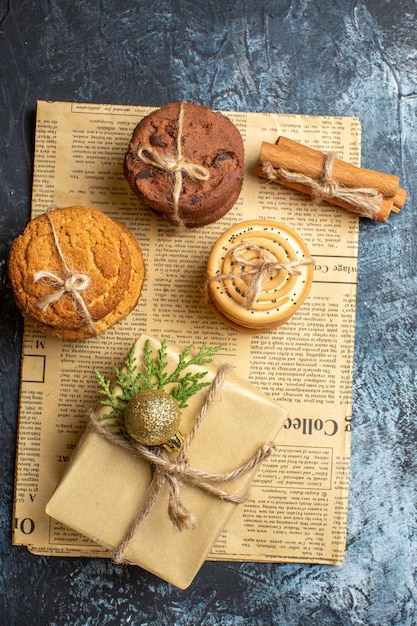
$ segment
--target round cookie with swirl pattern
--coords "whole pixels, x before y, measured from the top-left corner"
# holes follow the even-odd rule
[[[260,333],[272,330],[287,322],[296,312],[308,295],[312,284],[314,264],[306,245],[299,235],[285,225],[270,220],[250,220],[235,225],[223,233],[212,248],[207,264],[207,287],[208,301],[217,315],[224,323],[241,332],[250,333]]]

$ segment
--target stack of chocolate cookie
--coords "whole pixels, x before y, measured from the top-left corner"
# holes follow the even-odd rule
[[[141,201],[159,216],[177,227],[193,228],[206,225],[220,219],[233,207],[240,193],[243,179],[244,152],[243,141],[239,131],[229,118],[204,106],[182,102],[174,102],[166,105],[144,117],[135,128],[124,163],[125,176],[131,188]]]

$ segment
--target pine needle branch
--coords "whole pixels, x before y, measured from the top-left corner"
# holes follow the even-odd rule
[[[207,371],[189,372],[183,372],[188,368],[195,365],[203,365],[211,362],[213,357],[221,346],[210,347],[202,346],[196,354],[192,355],[193,345],[187,346],[179,356],[177,366],[171,373],[167,373],[168,363],[168,354],[167,341],[163,340],[157,354],[153,355],[151,344],[148,339],[145,344],[142,360],[139,369],[133,345],[125,361],[123,369],[115,368],[115,381],[113,385],[96,369],[94,370],[99,386],[99,392],[104,398],[99,402],[103,405],[111,408],[110,412],[101,416],[101,420],[106,422],[107,426],[123,428],[123,412],[133,396],[143,391],[153,389],[164,390],[169,384],[170,388],[169,393],[178,401],[180,408],[187,407],[187,399],[211,383],[202,380],[207,375]],[[115,420],[111,424],[108,420]]]

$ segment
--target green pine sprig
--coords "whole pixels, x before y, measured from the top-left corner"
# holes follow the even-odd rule
[[[93,370],[99,385],[99,392],[104,398],[99,402],[103,405],[110,407],[111,411],[105,414],[100,419],[105,422],[106,427],[110,427],[124,431],[123,420],[124,411],[133,396],[143,391],[153,389],[164,390],[169,384],[170,388],[169,392],[177,401],[181,409],[185,408],[190,397],[211,383],[202,380],[208,373],[184,371],[192,365],[203,365],[211,362],[213,357],[221,346],[208,347],[202,346],[197,353],[193,354],[193,345],[187,346],[179,356],[177,366],[172,372],[168,372],[167,341],[163,340],[159,349],[154,356],[150,341],[146,339],[142,363],[138,366],[133,346],[124,363],[124,369],[115,368],[114,382],[107,380],[97,369]]]

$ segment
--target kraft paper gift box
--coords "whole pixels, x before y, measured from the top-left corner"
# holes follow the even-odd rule
[[[100,544],[114,554],[126,538],[136,518],[149,502],[149,488],[153,480],[151,463],[115,445],[100,434],[87,428],[76,449],[65,473],[47,505],[47,514]],[[165,481],[149,512],[143,519],[123,552],[124,561],[139,566],[182,589],[189,586],[236,507],[241,505],[218,497],[184,481],[180,483],[180,500],[195,518],[196,528],[179,531],[168,516],[169,481]],[[252,385],[236,376],[232,367],[225,375],[221,388],[215,393],[207,412],[187,451],[188,466],[211,474],[228,473],[245,463],[266,443],[273,442],[286,419],[288,413]],[[181,413],[180,432],[187,437],[207,396],[207,386],[188,400],[188,405]],[[246,495],[256,472],[259,465],[226,483],[216,483],[216,487],[240,497]],[[143,334],[135,345],[137,364],[141,363],[147,339],[155,352],[160,349],[161,343]],[[203,380],[213,381],[220,365],[214,363],[190,366],[192,371],[206,371],[209,375]],[[168,344],[168,360],[175,370],[180,350]],[[108,407],[99,406],[95,414],[108,413]]]

